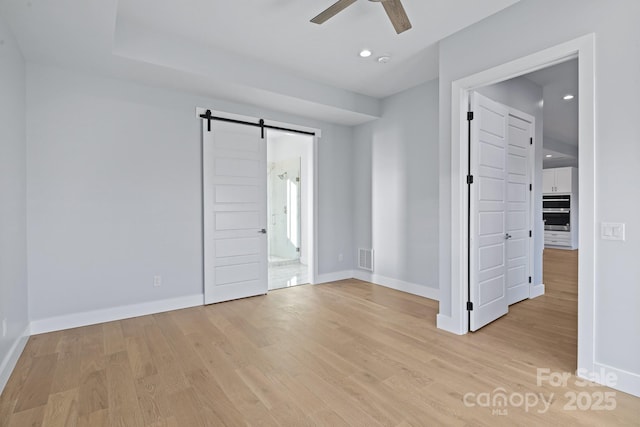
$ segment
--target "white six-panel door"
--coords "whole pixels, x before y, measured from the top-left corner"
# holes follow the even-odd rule
[[[470,313],[470,329],[474,331],[507,313],[508,305],[506,290],[506,198],[508,108],[474,92],[472,99],[472,110],[474,114],[471,131],[471,145],[472,173],[475,182],[471,185],[471,199],[472,209],[470,272],[471,276],[470,293],[473,309]]]
[[[471,163],[474,182],[471,186],[471,208],[470,301],[474,304],[470,314],[470,330],[474,331],[507,313],[509,305],[530,297],[531,253],[531,192],[530,188],[532,172],[531,161],[531,140],[534,129],[534,118],[473,92],[470,104],[474,113],[471,129]]]
[[[204,225],[204,284],[205,304],[220,302],[268,293],[267,253],[266,220],[267,193],[266,188],[266,141],[262,139],[259,128],[239,124],[211,121],[211,132],[207,128],[207,121],[203,121],[203,183],[204,201],[203,205]]]
[[[530,258],[530,187],[530,139],[532,135],[532,120],[524,115],[512,111],[508,119],[507,180],[507,198],[506,231],[508,238],[506,242],[507,276],[507,299],[509,305],[525,299],[529,297]]]

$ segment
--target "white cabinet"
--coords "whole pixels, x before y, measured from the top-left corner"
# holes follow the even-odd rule
[[[556,188],[555,192],[562,193],[572,193],[572,168],[568,167],[564,168],[555,168],[555,188]]]
[[[555,175],[556,177],[555,169],[543,169],[543,175],[542,190],[543,194],[550,193],[554,192],[555,184]]]
[[[574,168],[570,167],[565,167],[561,168],[543,169],[543,183],[542,187],[543,193],[572,193],[572,181],[574,178]]]
[[[571,232],[565,231],[551,231],[545,230],[544,234],[544,238],[545,246],[553,246],[568,247],[572,247],[572,237]]]

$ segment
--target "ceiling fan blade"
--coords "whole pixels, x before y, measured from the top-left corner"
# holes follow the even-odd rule
[[[338,0],[338,1],[322,12],[312,19],[311,18],[311,22],[318,24],[322,24],[323,23],[343,10],[355,2],[357,0]]]
[[[398,35],[399,34],[413,27],[412,26],[401,2],[401,0],[384,0],[382,4],[393,25]]]

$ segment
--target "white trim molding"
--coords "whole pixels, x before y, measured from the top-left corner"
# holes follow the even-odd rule
[[[536,284],[531,286],[530,289],[530,294],[529,299],[533,299],[545,294],[545,285],[541,283],[540,284]]]
[[[640,398],[640,375],[617,368],[596,362],[595,361],[593,375],[578,375],[584,378],[594,377],[598,383],[635,396]],[[609,379],[612,373],[615,379],[609,383]]]
[[[447,316],[443,314],[438,313],[436,317],[436,324],[437,328],[458,335],[463,335],[467,333],[466,329],[459,320],[460,319],[455,319],[451,316]]]
[[[353,277],[353,270],[345,270],[341,271],[316,275],[315,280],[311,284],[320,284],[334,282],[336,281],[352,279]]]
[[[396,279],[360,270],[353,270],[353,277],[359,280],[370,282],[381,286],[400,291],[437,301],[439,300],[439,290],[431,287],[417,284]]]
[[[75,313],[31,321],[31,335],[96,324],[153,314],[203,305],[204,299],[203,294],[192,295],[137,304],[107,308],[84,312]]]
[[[26,345],[30,335],[29,327],[27,326],[21,335],[16,338],[8,353],[0,364],[0,394],[1,394],[12,373],[15,366]]]

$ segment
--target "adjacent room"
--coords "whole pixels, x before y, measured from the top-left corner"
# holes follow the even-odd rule
[[[638,54],[640,2],[633,0],[308,0],[152,2],[148,0],[0,0],[0,426],[411,425],[640,425],[640,278],[639,199],[629,195],[640,157]]]

